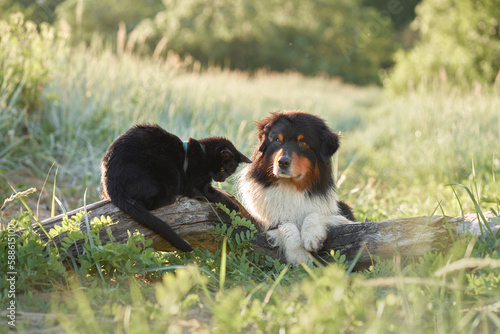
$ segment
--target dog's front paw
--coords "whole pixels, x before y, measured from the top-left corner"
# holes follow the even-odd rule
[[[305,218],[301,231],[301,237],[304,247],[307,251],[315,253],[321,249],[325,240],[327,236],[327,227],[322,220],[319,214],[315,213],[312,213]]]
[[[325,241],[327,237],[328,231],[328,226],[335,226],[343,224],[353,223],[344,217],[339,215],[329,216],[323,215],[316,213],[312,213],[305,218],[302,226],[301,233],[301,239],[305,249],[313,253],[318,251],[322,248]]]
[[[296,265],[311,260],[313,257],[308,251],[304,249],[300,234],[299,228],[294,223],[281,223],[277,229],[267,231],[267,236],[271,245],[278,246],[282,249],[286,259],[290,264]]]
[[[313,259],[313,255],[301,247],[293,249],[289,250],[288,249],[285,253],[286,260],[293,265],[297,265],[301,263],[305,263],[312,259]]]

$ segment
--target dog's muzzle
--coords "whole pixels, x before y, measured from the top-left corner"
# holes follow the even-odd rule
[[[292,160],[290,156],[286,155],[283,155],[278,158],[277,163],[276,165],[275,163],[275,173],[276,177],[284,177],[286,178],[293,177],[291,174],[291,164]]]

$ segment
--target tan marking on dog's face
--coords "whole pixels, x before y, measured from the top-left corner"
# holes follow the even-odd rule
[[[291,171],[292,175],[299,177],[303,177],[308,173],[310,172],[311,168],[311,163],[306,157],[300,156],[293,152],[292,156],[291,167]]]
[[[274,153],[274,154],[273,162],[276,166],[278,163],[279,158],[283,156],[283,152],[284,152],[282,148],[280,149]]]
[[[314,169],[309,159],[305,158],[307,157],[300,156],[294,153],[292,156],[291,173],[296,177],[291,179],[291,183],[296,187],[298,191],[304,191],[310,189],[319,174],[319,168],[317,163]]]
[[[306,149],[310,148],[309,142],[306,139],[304,135],[301,134],[297,136],[297,140],[296,144],[299,149]]]
[[[278,178],[279,172],[279,160],[283,153],[284,152],[282,148],[275,152],[272,160],[273,164],[273,173],[276,178]]]
[[[278,133],[277,136],[280,142],[283,143],[284,141],[284,137],[282,133]]]

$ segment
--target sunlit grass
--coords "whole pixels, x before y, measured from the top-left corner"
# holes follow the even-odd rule
[[[495,145],[500,139],[499,97],[490,95],[451,96],[440,93],[388,98],[380,88],[357,88],[329,78],[307,78],[295,73],[282,74],[263,72],[252,74],[212,69],[199,73],[172,56],[162,61],[143,60],[129,55],[118,57],[110,52],[78,49],[58,61],[59,68],[44,89],[43,110],[32,120],[23,120],[30,136],[14,133],[7,149],[6,169],[20,169],[44,179],[53,161],[59,165],[59,184],[72,206],[81,206],[84,188],[88,188],[89,202],[98,199],[99,186],[99,161],[113,139],[135,123],[157,123],[182,138],[221,135],[228,137],[246,154],[250,154],[257,140],[253,122],[274,111],[286,109],[302,109],[322,116],[334,130],[342,132],[342,143],[335,162],[341,196],[354,206],[359,219],[370,218],[374,219],[431,214],[440,202],[446,214],[457,215],[459,211],[450,184],[467,183],[471,175],[473,162],[479,177],[478,184],[483,192],[499,192],[492,176],[500,170],[499,152]],[[234,190],[231,180],[222,185],[229,190]]]
[[[113,139],[134,124],[143,122],[159,124],[182,138],[221,135],[228,137],[247,155],[257,142],[253,123],[270,112],[285,109],[301,109],[323,116],[334,131],[342,131],[342,145],[334,160],[334,170],[341,198],[353,206],[358,219],[380,219],[445,213],[454,216],[470,212],[499,211],[499,162],[500,96],[451,96],[437,92],[389,99],[380,88],[356,88],[328,78],[307,78],[294,73],[279,74],[262,72],[255,75],[213,69],[200,73],[172,57],[162,63],[128,56],[118,57],[110,52],[77,49],[58,60],[59,69],[43,89],[42,109],[30,118],[3,108],[1,116],[23,126],[13,127],[1,149],[0,171],[6,180],[15,172],[45,179],[54,161],[59,169],[53,168],[46,182],[53,201],[56,196],[54,174],[57,169],[57,198],[70,203],[70,209],[83,205],[86,187],[88,203],[99,198],[99,160]],[[34,234],[24,234],[18,249],[19,265],[26,269],[19,276],[20,310],[33,313],[19,318],[18,329],[27,331],[40,328],[64,332],[155,332],[276,333],[364,332],[377,333],[452,333],[493,332],[500,327],[498,299],[500,295],[498,239],[483,241],[470,237],[459,239],[448,253],[429,254],[414,262],[392,259],[377,262],[369,271],[354,273],[345,270],[351,265],[340,261],[325,268],[301,267],[292,268],[268,259],[256,264],[239,248],[221,256],[198,249],[191,254],[162,253],[139,249],[140,236],[123,245],[95,246],[86,256],[87,262],[64,268],[56,254],[45,249]],[[30,216],[25,213],[13,217],[29,227]],[[232,191],[234,180],[222,185]]]

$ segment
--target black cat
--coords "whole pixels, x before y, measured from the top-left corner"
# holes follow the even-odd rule
[[[238,210],[237,205],[210,185],[212,180],[221,182],[234,173],[240,162],[250,163],[251,161],[236,149],[230,141],[224,138],[212,137],[199,140],[191,139],[187,142],[183,142],[176,136],[155,125],[137,125],[125,132],[112,143],[101,161],[101,182],[103,187],[101,197],[109,200],[120,209],[130,215],[142,225],[158,233],[175,247],[183,251],[193,251],[188,243],[178,236],[167,223],[150,213],[149,211],[174,203],[179,194],[193,198],[203,197],[214,203],[221,202],[231,210]]]

